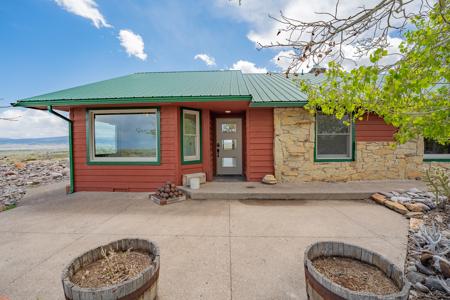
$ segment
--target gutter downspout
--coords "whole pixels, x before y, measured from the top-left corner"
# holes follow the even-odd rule
[[[69,156],[70,176],[70,189],[69,193],[74,193],[74,171],[73,150],[73,121],[70,119],[54,111],[51,105],[50,104],[47,108],[48,112],[68,122],[69,128]]]

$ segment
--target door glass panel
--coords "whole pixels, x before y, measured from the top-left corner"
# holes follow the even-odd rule
[[[227,158],[229,157],[226,157],[222,158],[222,167],[236,167],[236,159],[233,157]]]
[[[225,139],[227,140],[222,140],[222,144],[223,150],[232,150],[236,149],[237,140],[235,139]]]
[[[236,133],[237,129],[237,125],[234,123],[222,123],[222,133]]]

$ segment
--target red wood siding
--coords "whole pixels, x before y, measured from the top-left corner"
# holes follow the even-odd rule
[[[356,122],[356,141],[393,141],[393,136],[396,132],[396,128],[394,126],[386,124],[384,120],[378,116],[371,114],[364,116],[363,120]]]
[[[86,125],[86,108],[71,108],[70,115],[74,125],[73,132],[74,170],[75,191],[153,191],[167,181],[171,181],[177,184],[181,184],[182,175],[197,172],[206,172],[209,181],[213,177],[211,149],[210,113],[208,109],[202,109],[202,163],[190,165],[181,165],[180,120],[180,109],[178,105],[160,107],[160,165],[87,165]]]
[[[177,174],[179,138],[176,120],[177,120],[178,110],[176,106],[170,107],[169,106],[160,108],[161,136],[160,142],[161,146],[161,161],[160,165],[87,165],[87,158],[86,129],[86,108],[71,108],[71,117],[74,123],[73,138],[75,192],[76,191],[151,191],[162,185],[165,181],[180,182],[180,178],[177,178]]]
[[[260,181],[264,175],[274,173],[273,143],[274,137],[273,108],[259,108],[251,109],[251,108],[247,110],[246,117],[246,139],[247,143],[246,152],[246,176],[248,181]]]

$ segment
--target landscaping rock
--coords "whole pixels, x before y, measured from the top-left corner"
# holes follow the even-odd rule
[[[429,210],[430,208],[426,205],[422,203],[406,203],[402,204],[410,211],[415,212],[424,212]]]
[[[418,282],[421,283],[425,282],[425,278],[426,278],[423,274],[413,271],[412,272],[408,272],[406,276],[409,281],[413,284],[418,283]]]
[[[24,196],[26,192],[24,187],[54,182],[66,179],[67,180],[70,172],[68,170],[68,160],[64,159],[60,160],[54,159],[30,161],[26,163],[22,162],[10,162],[7,157],[0,158],[0,205],[5,206],[9,206],[18,205],[20,201]]]
[[[403,205],[399,203],[393,201],[387,200],[386,200],[384,204],[387,207],[399,213],[404,215],[408,213],[408,209]]]
[[[409,226],[410,230],[417,231],[420,227],[421,226],[423,225],[424,221],[422,219],[416,218],[412,218],[411,217]]]
[[[274,175],[268,174],[269,175],[265,175],[262,180],[262,183],[268,184],[272,185],[277,184],[277,180]]]
[[[415,288],[421,292],[425,293],[429,293],[430,292],[429,288],[422,284],[423,283],[417,282],[413,284],[414,288]]]
[[[374,201],[382,205],[384,205],[384,204],[387,200],[385,196],[379,193],[376,193],[371,196],[371,197]]]
[[[419,218],[419,219],[423,217],[423,213],[421,212],[409,212],[404,216],[407,216],[405,217],[409,219],[414,218]]]

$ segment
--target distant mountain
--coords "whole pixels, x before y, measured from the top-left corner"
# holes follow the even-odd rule
[[[7,138],[0,138],[0,145],[5,145],[9,144],[16,145],[47,145],[52,144],[50,145],[59,144],[68,144],[68,137],[66,136],[62,136],[58,137],[54,137],[32,138],[21,138],[17,139]]]

